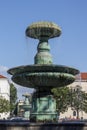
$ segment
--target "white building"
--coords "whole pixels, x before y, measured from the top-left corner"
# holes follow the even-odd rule
[[[75,83],[74,81],[73,83],[67,86],[70,88],[74,89],[77,87],[75,86],[80,86],[81,88],[80,89],[85,92],[87,93],[87,74],[86,72],[82,73],[81,73],[79,77],[76,77]],[[74,115],[75,110],[74,109],[70,107],[71,108],[67,108],[69,109],[64,113],[62,114],[61,112],[60,117],[61,118],[72,118],[76,119],[77,115]],[[83,119],[87,119],[87,113],[86,113],[82,111],[80,111],[79,114],[80,119],[83,118]]]
[[[10,85],[7,78],[1,75],[0,76],[0,96],[3,96],[5,99],[10,101]],[[0,113],[0,119],[7,119],[9,117],[10,113],[10,112],[6,113]]]

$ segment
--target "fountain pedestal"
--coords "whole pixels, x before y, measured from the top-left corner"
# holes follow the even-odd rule
[[[47,122],[45,121],[56,121],[57,117],[56,106],[56,102],[53,96],[54,95],[48,95],[50,94],[43,96],[43,95],[45,92],[42,94],[41,92],[40,95],[38,95],[34,94],[33,96],[32,105],[31,120],[31,121],[35,121],[39,122],[43,121]]]

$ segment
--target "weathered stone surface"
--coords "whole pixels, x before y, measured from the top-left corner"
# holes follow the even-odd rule
[[[14,122],[6,121],[5,122],[3,121],[1,122],[0,123],[0,130],[87,130],[87,123],[83,122],[70,122],[66,123],[68,122],[62,123],[34,123],[24,122],[14,121],[16,122],[12,121]]]

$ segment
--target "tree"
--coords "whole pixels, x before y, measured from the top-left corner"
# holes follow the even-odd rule
[[[10,102],[3,97],[4,96],[0,96],[0,113],[7,112],[11,111],[10,110]]]
[[[17,90],[13,83],[11,83],[10,86],[10,108],[11,114],[14,110],[16,105],[17,95]]]
[[[59,114],[61,113],[59,112],[64,113],[67,109],[68,111],[69,102],[69,98],[68,94],[69,92],[69,88],[67,87],[62,87],[60,88],[54,88],[51,90],[56,100],[56,107]]]
[[[77,115],[77,119],[79,119],[79,112],[82,111],[86,112],[87,114],[87,93],[86,93],[83,91],[82,91],[80,86],[78,84],[77,87],[76,85],[74,89],[70,89],[69,95],[72,95],[70,96],[71,98],[70,97],[71,107],[75,110]]]
[[[87,113],[87,93],[85,93],[85,92],[81,90],[81,86],[78,86],[78,85],[74,87],[74,90],[71,85],[71,88],[68,87],[54,88],[51,90],[56,100],[56,107],[59,114],[61,113],[59,112],[64,113],[67,109],[68,111],[68,107],[70,107],[74,110],[76,111],[77,119],[79,118],[79,112],[82,111],[83,111]]]
[[[87,93],[83,92],[82,93],[82,98],[81,105],[82,103],[81,107],[81,111],[82,109],[86,114],[87,112]]]

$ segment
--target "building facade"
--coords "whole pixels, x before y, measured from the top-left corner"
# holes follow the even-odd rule
[[[83,91],[87,93],[87,73],[85,72],[81,73],[79,74],[81,75],[76,76],[76,78],[75,82],[71,83],[73,84],[68,85],[69,88],[73,90],[74,88],[74,90],[78,87],[76,86],[80,87],[77,89],[81,89],[79,90]],[[76,110],[75,112],[74,108],[71,107],[70,106],[66,112],[62,114],[61,112],[60,117],[61,118],[66,118],[71,119],[69,118],[73,119],[76,119],[77,117]],[[86,113],[83,111],[79,111],[79,118],[82,119],[87,119],[87,113]]]
[[[6,100],[10,101],[10,85],[8,79],[2,75],[0,75],[0,96],[4,97]],[[6,112],[4,113],[0,113],[0,119],[7,119],[9,117],[10,113],[9,111],[8,113]]]

